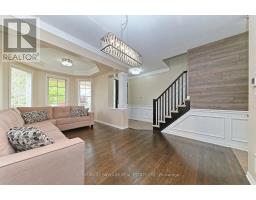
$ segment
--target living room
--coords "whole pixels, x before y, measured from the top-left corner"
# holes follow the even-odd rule
[[[136,15],[132,14],[106,15],[53,15],[37,12],[30,15],[1,15],[0,38],[1,54],[0,75],[0,185],[254,185],[256,180],[255,123],[255,41],[256,19],[254,15],[165,15]]]

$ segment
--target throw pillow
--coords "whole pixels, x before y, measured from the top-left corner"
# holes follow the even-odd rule
[[[48,120],[48,115],[47,111],[32,111],[30,112],[24,112],[22,115],[22,116],[24,120],[25,124],[29,124],[43,121]]]
[[[41,131],[39,129],[32,127],[15,127],[11,129],[7,132],[7,134],[8,140],[16,152],[26,151],[27,150],[36,148],[48,145],[54,143],[53,139],[50,138]]]
[[[75,107],[71,108],[71,117],[78,117],[87,116],[88,114],[89,108],[79,107]]]

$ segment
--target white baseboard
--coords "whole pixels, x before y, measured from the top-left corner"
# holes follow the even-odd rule
[[[206,109],[192,109],[161,132],[171,134],[210,143],[242,150],[247,151],[248,149],[248,121],[247,112],[239,111],[210,110]]]
[[[129,127],[124,127],[116,125],[109,123],[98,120],[93,120],[96,122],[109,126],[120,129],[124,130],[122,129],[126,129]]]
[[[256,181],[249,172],[248,170],[246,176],[248,180],[251,185],[256,185]]]

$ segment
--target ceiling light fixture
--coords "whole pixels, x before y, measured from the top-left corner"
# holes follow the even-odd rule
[[[120,39],[114,34],[109,32],[102,38],[101,39],[101,47],[102,47],[101,51],[118,59],[124,63],[125,63],[133,67],[136,67],[142,65],[142,57],[137,51],[130,47],[124,42]],[[126,16],[126,20],[125,22],[121,24],[121,39],[122,37],[124,32],[128,24],[128,16]],[[128,32],[127,34],[127,39],[128,37]]]
[[[129,73],[133,75],[139,75],[142,71],[142,69],[138,67],[134,67],[129,69]]]
[[[63,66],[70,67],[74,64],[73,63],[71,59],[63,58],[61,59],[61,63]]]

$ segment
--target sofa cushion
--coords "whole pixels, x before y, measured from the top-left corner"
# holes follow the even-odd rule
[[[77,122],[88,121],[92,119],[88,116],[84,116],[82,117],[76,117],[62,118],[56,119],[56,123],[57,125],[68,124]]]
[[[50,119],[54,118],[53,117],[53,114],[52,107],[20,107],[16,108],[21,112],[21,114],[25,112],[37,111],[41,111],[43,110],[47,112],[49,120]]]
[[[48,120],[48,115],[46,111],[42,110],[43,111],[36,111],[26,112],[22,113],[22,117],[24,120],[25,124],[29,124],[39,122]]]
[[[61,118],[65,118],[70,116],[70,106],[67,106],[63,107],[53,107],[53,117],[54,119]]]
[[[56,120],[54,119],[49,119],[51,120],[47,120],[46,122],[50,122],[54,125],[56,125]]]
[[[56,119],[56,124],[59,125],[64,124],[68,124],[76,122],[76,118],[70,117],[66,118],[62,118]]]
[[[82,117],[75,117],[76,121],[76,122],[89,121],[92,119],[88,116],[84,116]]]
[[[65,140],[67,139],[65,135],[54,125],[53,126],[52,120],[47,120],[49,121],[40,122],[27,125],[24,126],[28,127],[30,126],[35,127],[39,129],[45,133],[50,137],[56,142],[57,142],[61,140]]]
[[[87,116],[88,114],[89,108],[85,108],[82,106],[73,106],[72,108],[71,106],[70,116],[73,117],[78,117]]]
[[[7,136],[10,143],[17,153],[18,152],[19,152],[37,148],[45,146],[54,143],[53,139],[52,139],[45,134],[40,130],[36,128],[30,127],[13,127],[15,128],[11,128],[7,133]]]
[[[3,156],[11,154],[15,152],[14,150],[8,141],[7,135],[6,134],[11,128],[16,127],[20,127],[24,126],[24,122],[22,118],[19,113],[14,110],[15,109],[9,109],[11,110],[1,111],[0,114],[0,156]]]

